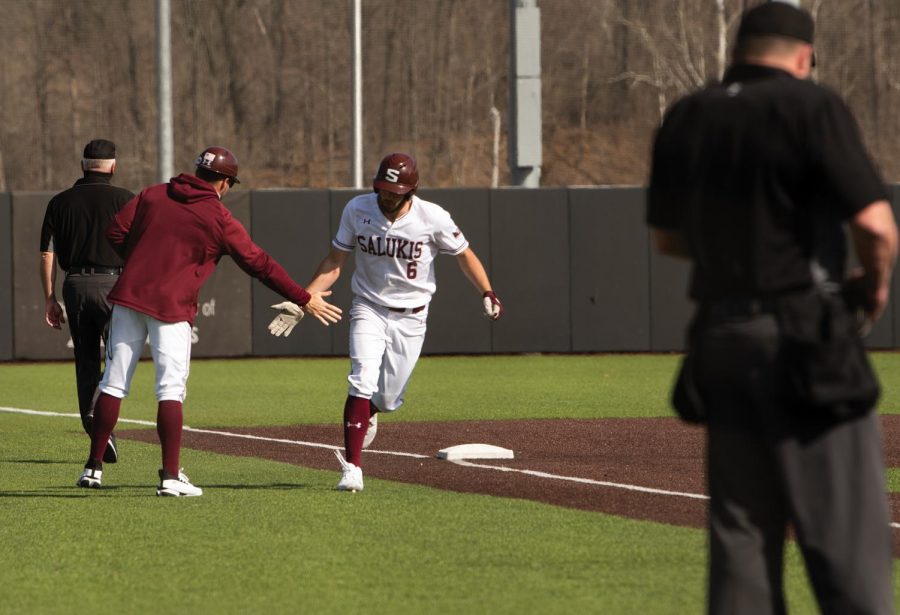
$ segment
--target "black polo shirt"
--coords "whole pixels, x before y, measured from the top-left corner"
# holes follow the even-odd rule
[[[85,177],[76,181],[73,187],[54,196],[48,204],[41,231],[40,248],[41,252],[55,252],[61,269],[68,271],[71,266],[81,267],[90,266],[119,267],[123,266],[123,260],[114,250],[104,234],[109,222],[134,195],[129,190],[111,185],[111,174],[92,172],[85,172]]]
[[[655,139],[646,220],[651,227],[680,231],[690,246],[694,268],[690,296],[699,301],[731,296],[764,296],[811,285],[810,261],[815,257],[835,279],[842,279],[846,251],[842,223],[872,202],[887,198],[886,190],[865,149],[850,111],[834,91],[807,80],[800,80],[779,69],[752,65],[733,65],[722,82],[678,100],[667,113]]]

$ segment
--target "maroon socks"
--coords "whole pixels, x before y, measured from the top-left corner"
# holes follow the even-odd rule
[[[163,468],[176,477],[180,469],[180,454],[183,419],[182,402],[167,400],[158,403],[157,430],[162,447]],[[120,413],[121,399],[101,392],[95,404],[91,443],[91,449],[88,465],[99,469],[110,435],[114,429]]]
[[[95,469],[99,467],[109,440],[110,436],[114,429],[120,413],[121,399],[101,392],[95,404],[91,438],[91,448],[88,464],[95,464]]]
[[[370,400],[348,395],[344,410],[344,434],[346,461],[360,467],[362,448],[370,416]]]
[[[163,469],[174,476],[178,476],[180,469],[180,453],[183,423],[182,402],[171,400],[159,401],[157,419],[157,430],[161,445]]]

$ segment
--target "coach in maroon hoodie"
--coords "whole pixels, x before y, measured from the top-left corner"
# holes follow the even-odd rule
[[[99,488],[102,481],[102,455],[119,415],[121,400],[128,395],[133,374],[148,336],[155,367],[158,405],[157,428],[162,448],[162,467],[157,495],[200,496],[203,490],[191,484],[179,467],[183,420],[182,403],[185,397],[191,350],[191,328],[198,309],[199,290],[225,254],[229,255],[243,270],[326,324],[340,320],[341,310],[323,299],[331,293],[310,293],[294,282],[280,265],[252,241],[246,230],[221,203],[221,197],[237,182],[238,162],[228,149],[210,146],[196,160],[196,175],[182,174],[166,183],[149,187],[126,204],[109,225],[106,235],[125,259],[124,271],[108,297],[113,306],[107,364],[95,408],[91,452],[77,486]]]

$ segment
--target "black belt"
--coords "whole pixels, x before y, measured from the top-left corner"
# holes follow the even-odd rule
[[[407,308],[387,307],[388,311],[399,313],[411,313],[413,314],[418,313],[424,310],[426,306],[425,305],[417,307],[411,308]]]
[[[67,275],[119,275],[122,271],[122,267],[108,267],[95,266],[91,267],[70,267],[67,272]]]
[[[750,297],[752,298],[727,298],[705,302],[701,306],[701,311],[704,316],[714,319],[742,318],[774,313],[776,309],[776,303],[774,299],[768,298]]]

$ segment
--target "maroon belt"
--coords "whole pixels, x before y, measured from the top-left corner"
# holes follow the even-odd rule
[[[424,310],[426,306],[423,305],[418,307],[410,308],[406,308],[388,307],[387,309],[392,312],[401,313],[414,313],[412,314],[418,313]]]

